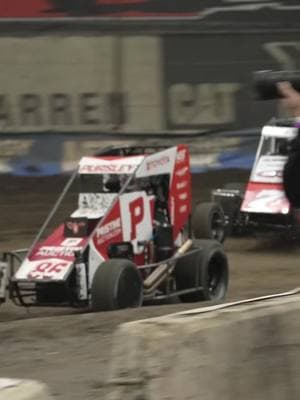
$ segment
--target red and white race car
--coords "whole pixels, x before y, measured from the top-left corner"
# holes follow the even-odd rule
[[[292,142],[298,135],[298,129],[294,127],[285,125],[278,121],[272,124],[263,127],[254,163],[248,184],[232,183],[227,185],[223,188],[214,190],[212,194],[212,200],[221,207],[225,216],[224,221],[225,221],[224,228],[228,233],[257,232],[261,231],[270,232],[279,231],[287,232],[293,236],[299,234],[300,222],[300,215],[296,209],[292,208],[285,194],[283,184],[283,169],[288,157],[288,152]]]
[[[228,265],[226,256],[220,244],[213,240],[202,240],[192,239],[191,213],[191,180],[188,148],[183,144],[169,148],[138,147],[111,148],[94,157],[83,157],[52,210],[25,257],[20,259],[18,251],[4,253],[0,269],[0,297],[3,301],[8,288],[9,297],[19,305],[69,305],[79,307],[91,306],[92,310],[109,310],[139,306],[148,299],[161,299],[176,295],[183,301],[220,300],[226,295],[228,281]],[[62,223],[58,223],[67,210],[71,210]],[[17,258],[21,264],[16,268]]]

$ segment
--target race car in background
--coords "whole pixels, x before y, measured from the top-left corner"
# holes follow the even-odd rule
[[[194,224],[194,235],[191,217],[191,178],[188,146],[180,145],[169,148],[141,147],[110,148],[93,157],[83,157],[24,258],[17,252],[4,253],[1,265],[0,296],[3,302],[7,293],[14,302],[21,305],[90,307],[94,310],[111,310],[139,306],[149,299],[164,299],[176,295],[184,302],[207,300],[222,300],[226,294],[228,282],[228,265],[226,256],[220,243],[214,240],[197,240],[197,220]],[[63,205],[68,194],[76,205],[72,210],[71,201]]]
[[[230,183],[222,188],[217,189],[212,192],[212,200],[213,204],[217,204],[222,208],[224,215],[224,235],[260,232],[283,232],[290,237],[296,237],[300,232],[300,213],[290,205],[285,195],[283,185],[283,172],[284,166],[287,160],[288,151],[292,142],[298,136],[298,129],[285,122],[279,120],[274,122],[263,127],[253,167],[247,185],[240,183]]]

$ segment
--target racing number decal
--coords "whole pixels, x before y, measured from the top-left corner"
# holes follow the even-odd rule
[[[43,262],[39,264],[38,264],[36,268],[37,273],[38,272],[50,274],[55,273],[60,273],[63,268],[64,267],[68,264],[66,263],[55,263],[47,262]]]
[[[144,198],[140,197],[136,199],[129,203],[129,207],[131,219],[131,229],[130,240],[134,240],[137,236],[137,226],[143,221],[144,217],[144,204],[143,199]]]
[[[45,261],[37,264],[33,270],[28,274],[28,277],[34,279],[51,279],[62,273],[62,271],[70,264],[66,262],[55,262]]]
[[[152,217],[150,203],[151,202],[150,197],[147,196],[145,192],[134,192],[123,194],[120,199],[120,208],[122,224],[123,241],[131,241],[136,255],[143,251],[142,247],[138,245],[138,242],[149,240],[151,237],[153,232]]]

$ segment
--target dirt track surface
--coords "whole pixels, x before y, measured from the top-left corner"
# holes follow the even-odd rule
[[[123,322],[151,317],[202,306],[204,304],[175,304],[148,306],[141,309],[94,314],[90,313],[82,314],[70,309],[22,309],[8,303],[0,307],[0,376],[6,376],[39,379],[47,383],[55,397],[60,400],[99,399],[104,395],[106,390],[104,385],[110,355],[112,334],[118,325]],[[241,238],[228,240],[225,245],[229,260],[231,273],[228,300],[242,299],[289,290],[300,285],[300,249],[294,244],[284,243],[278,239]],[[2,195],[0,199],[1,223],[0,250],[12,249],[29,245],[34,234],[45,217],[50,206],[56,198],[58,190],[64,183],[64,178],[18,178],[0,177]],[[247,173],[235,171],[221,172],[194,176],[194,201],[207,199],[211,188],[219,186],[226,182],[245,180]]]

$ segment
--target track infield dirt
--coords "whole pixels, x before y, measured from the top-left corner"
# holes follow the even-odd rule
[[[144,307],[140,309],[102,313],[80,313],[71,309],[35,308],[27,310],[8,303],[0,306],[0,376],[27,378],[42,380],[48,384],[54,397],[60,400],[99,399],[106,393],[105,382],[110,355],[112,334],[118,325],[123,322],[151,317],[202,306],[204,304],[183,304],[177,303]],[[235,300],[281,292],[300,286],[300,247],[281,240],[275,237],[269,238],[240,238],[227,240],[225,246],[230,265],[230,285],[227,300]],[[1,231],[0,240],[0,250],[10,250],[29,246],[34,236],[66,181],[65,177],[24,178],[18,177],[0,176],[2,192],[0,200]],[[211,188],[219,187],[228,182],[246,181],[248,172],[234,170],[195,175],[193,179],[193,194],[194,202],[208,199]]]

